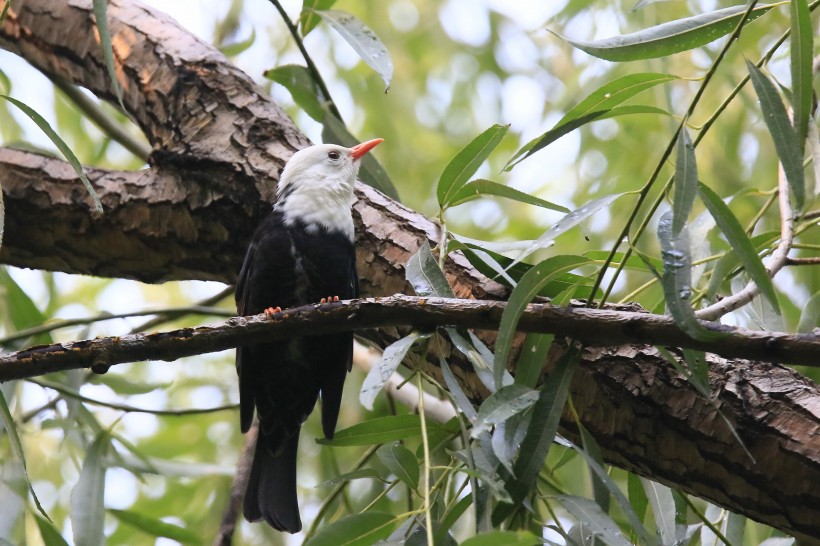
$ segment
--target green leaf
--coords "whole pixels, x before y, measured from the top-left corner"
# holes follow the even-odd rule
[[[11,81],[7,75],[4,71],[0,70],[0,94],[10,94],[12,85]],[[6,9],[11,2],[6,2]]]
[[[511,293],[502,315],[495,347],[495,357],[493,366],[496,389],[500,388],[503,374],[506,368],[516,331],[517,324],[526,307],[540,291],[542,287],[560,275],[589,262],[588,259],[578,256],[555,256],[546,259],[529,270],[520,280],[518,284]]]
[[[802,210],[805,199],[805,189],[802,147],[797,134],[791,124],[785,107],[775,86],[763,72],[752,63],[745,61],[756,93],[759,99],[764,120],[773,139],[776,150],[795,200],[795,209]]]
[[[361,446],[387,443],[421,435],[420,422],[420,416],[406,414],[400,415],[374,418],[352,426],[335,433],[333,440],[323,439],[316,439],[317,443],[324,445],[343,446]],[[427,425],[428,429],[433,428],[442,428],[449,431],[453,428],[451,424],[440,425],[428,420]]]
[[[586,428],[580,422],[576,422],[581,435],[582,443],[581,455],[586,459],[590,472],[594,500],[601,508],[603,512],[609,513],[610,505],[610,491],[603,475],[597,472],[597,468],[603,469],[604,462],[601,453],[600,447]],[[602,474],[606,475],[605,470]]]
[[[323,10],[328,10],[335,4],[336,0],[304,0],[302,10],[300,16],[300,23],[302,36],[305,37],[318,25],[321,19],[317,12]]]
[[[12,452],[18,460],[22,468],[25,481],[40,514],[48,520],[51,521],[48,515],[43,508],[33,488],[28,472],[22,443],[5,397],[1,389],[0,392],[0,419],[8,437]]]
[[[627,483],[629,504],[633,507],[638,518],[642,522],[644,521],[648,505],[648,501],[639,476],[636,475],[630,472],[627,478]]]
[[[470,401],[467,397],[458,381],[455,377],[445,358],[440,357],[439,360],[443,377],[448,390],[452,396],[459,410],[470,420],[474,420],[477,414],[475,409]]]
[[[38,514],[34,514],[35,520],[39,529],[41,538],[45,546],[68,546],[68,544],[53,524]]]
[[[480,407],[470,436],[477,439],[482,433],[487,432],[494,426],[504,422],[510,418],[530,408],[538,400],[539,393],[531,388],[515,384],[500,388],[483,402]]]
[[[304,546],[369,546],[380,540],[387,538],[401,519],[389,513],[377,512],[365,512],[347,516],[325,526],[306,542]]]
[[[505,185],[488,180],[482,179],[476,179],[464,185],[451,196],[450,202],[443,205],[445,207],[453,207],[473,200],[484,195],[493,195],[552,210],[568,213],[570,209],[553,203],[528,194]]]
[[[220,45],[219,50],[227,57],[233,57],[238,55],[249,49],[255,42],[256,38],[255,30],[253,27],[251,34],[247,39],[225,45]]]
[[[364,62],[380,75],[386,85],[385,94],[389,89],[392,81],[394,66],[389,52],[375,33],[355,16],[347,12],[335,10],[321,10],[315,12],[335,30],[339,33],[342,37],[356,52]]]
[[[804,333],[810,333],[820,322],[820,291],[816,291],[809,299],[803,307],[797,327],[797,332]]]
[[[516,264],[537,250],[551,246],[555,238],[581,223],[585,220],[627,193],[622,193],[607,196],[591,201],[572,211],[560,220],[543,234],[527,248],[519,254],[512,264]]]
[[[457,329],[452,327],[447,327],[445,330],[456,348],[470,361],[478,378],[491,393],[497,389],[493,373],[493,369],[490,364],[493,359],[492,354],[482,350],[478,344],[482,343],[470,331],[466,335]],[[513,380],[509,373],[505,369],[502,384],[511,384]]]
[[[610,546],[630,546],[630,542],[625,537],[615,522],[591,499],[568,495],[557,495],[555,497],[569,513],[573,515],[579,524],[583,524],[585,533],[592,533],[594,538]]]
[[[633,33],[590,42],[577,41],[555,34],[577,48],[595,57],[615,62],[621,62],[666,57],[672,54],[700,47],[734,31],[747,9],[747,5],[739,5],[669,22]],[[748,23],[766,13],[774,5],[764,5],[753,9],[746,21]]]
[[[551,445],[557,433],[558,426],[569,391],[570,384],[580,361],[577,349],[570,348],[560,359],[541,389],[539,397],[532,409],[532,416],[524,439],[519,450],[519,456],[514,465],[514,474],[507,483],[506,488],[513,503],[499,504],[495,509],[492,519],[494,525],[499,525],[506,517],[517,509],[517,505],[532,491],[538,474],[543,467]]]
[[[746,270],[747,274],[756,284],[762,293],[769,301],[775,311],[781,313],[773,284],[754,246],[740,223],[728,207],[715,192],[702,183],[698,185],[700,197]]]
[[[621,77],[605,84],[586,97],[568,111],[550,130],[530,141],[515,153],[503,169],[508,171],[528,157],[577,128],[591,122],[625,115],[649,113],[671,115],[658,107],[638,105],[617,106],[649,88],[678,79],[675,75],[659,73],[638,73]]]
[[[640,511],[640,498],[637,502],[637,506],[632,507],[631,498],[634,493],[630,488],[630,500],[625,496],[616,482],[609,475],[603,465],[600,449],[594,439],[581,424],[580,429],[584,446],[583,450],[574,444],[573,448],[585,459],[593,477],[593,484],[597,481],[602,490],[595,492],[596,501],[605,513],[609,512],[608,507],[600,502],[599,495],[606,494],[611,494],[627,518],[633,530],[641,540],[644,545],[654,545],[658,542],[650,535],[642,523],[646,508]],[[639,480],[635,477],[637,487],[645,502],[645,496]],[[634,477],[631,473],[629,477]],[[634,485],[630,481],[630,486]]]
[[[644,256],[640,257],[633,254],[626,258],[624,268],[645,272],[650,270],[646,261],[657,271],[661,271],[663,267],[662,260]],[[609,256],[609,251],[603,251],[594,250],[585,252],[584,256],[589,258],[594,261],[603,263]],[[624,260],[624,252],[616,252],[610,264],[611,269],[619,267]]]
[[[105,543],[104,531],[104,493],[106,469],[105,462],[111,444],[110,435],[106,432],[100,432],[88,448],[78,481],[70,493],[70,513],[74,543],[86,546],[101,546]]]
[[[415,490],[418,486],[420,472],[418,460],[412,452],[398,442],[395,442],[384,446],[378,450],[377,454],[380,460],[390,472],[391,472],[400,480]]]
[[[191,530],[131,511],[124,510],[108,509],[109,512],[121,521],[156,537],[163,537],[171,539],[184,544],[203,544],[202,538]]]
[[[438,182],[437,189],[437,195],[439,204],[443,209],[452,201],[454,197],[469,180],[491,153],[499,144],[505,135],[509,127],[508,125],[494,125],[478,136],[460,151],[456,155],[445,168]]]
[[[398,200],[398,193],[390,178],[384,169],[371,153],[367,153],[360,161],[359,180],[375,188],[393,199]],[[350,133],[342,122],[325,108],[325,114],[322,120],[323,129],[322,134],[323,142],[337,144],[347,147],[352,147],[360,142]]]
[[[411,283],[416,294],[421,297],[432,296],[454,298],[455,295],[437,261],[433,256],[428,241],[424,240],[417,251],[410,259],[405,267],[407,281]]]
[[[19,331],[43,324],[46,320],[45,315],[41,312],[33,301],[10,275],[6,267],[0,267],[0,283],[4,290],[8,306],[8,318],[15,330]],[[30,344],[46,344],[52,342],[52,338],[47,332],[33,338]]]
[[[461,546],[532,546],[539,545],[543,543],[542,539],[527,531],[492,531],[471,537],[461,543]]]
[[[322,104],[327,100],[323,95],[310,72],[306,67],[291,64],[279,66],[264,72],[265,77],[285,87],[292,95],[294,102],[316,121],[321,123],[325,117],[325,109]]]
[[[379,393],[406,356],[408,352],[417,341],[428,339],[431,335],[412,331],[409,335],[394,342],[385,349],[379,363],[370,369],[361,387],[359,398],[361,404],[367,409],[372,411],[374,402]]]
[[[801,152],[804,150],[811,114],[813,98],[813,72],[812,68],[813,58],[813,40],[814,32],[807,0],[791,0],[790,5],[791,27],[791,52],[792,102],[794,110],[794,124]]]
[[[122,95],[122,90],[117,77],[113,54],[112,41],[108,25],[107,12],[107,6],[108,0],[93,0],[93,8],[96,26],[98,31],[105,65],[114,91],[123,113],[127,111],[123,104]]]
[[[672,490],[668,487],[641,477],[642,483],[649,503],[652,507],[655,520],[662,544],[676,544],[676,510]]]
[[[677,237],[685,225],[692,209],[697,191],[698,178],[694,147],[686,128],[682,127],[679,133],[676,146],[677,157],[674,180],[673,216],[672,233],[673,237]]]
[[[440,544],[448,530],[450,530],[473,502],[473,496],[471,493],[470,495],[466,495],[457,502],[457,504],[448,511],[441,521],[441,525],[436,531],[434,538],[434,544]]]
[[[538,380],[541,376],[548,353],[554,339],[554,334],[548,334],[528,333],[516,363],[515,383],[532,388],[536,387]]]
[[[663,265],[663,272],[661,280],[666,304],[677,325],[688,335],[694,339],[705,341],[719,339],[723,334],[707,330],[697,319],[692,309],[690,301],[692,293],[691,284],[691,255],[689,245],[688,231],[684,228],[677,237],[672,235],[673,214],[671,210],[663,214],[658,223],[658,237],[660,241]]]
[[[52,128],[46,120],[39,114],[24,103],[6,95],[0,95],[0,98],[3,98],[15,106],[23,112],[39,127],[61,152],[80,178],[94,203],[94,214],[102,214],[103,208],[98,195],[89,181],[84,172],[81,163],[68,146]]]

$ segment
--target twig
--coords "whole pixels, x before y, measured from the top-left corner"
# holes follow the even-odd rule
[[[258,423],[255,423],[245,435],[245,440],[230,490],[229,502],[224,511],[218,531],[213,542],[213,546],[230,546],[242,504],[250,474],[258,432]]]
[[[397,295],[385,298],[370,298],[326,304],[314,304],[284,311],[270,320],[262,314],[251,317],[236,317],[220,324],[165,332],[143,333],[34,347],[14,353],[0,356],[0,381],[28,378],[57,371],[154,359],[168,361],[187,356],[219,351],[246,344],[302,335],[308,330],[314,335],[388,326],[408,326],[432,328],[446,325],[489,330],[497,329],[506,306],[505,302],[443,298],[424,298]],[[573,338],[590,346],[613,346],[625,344],[647,344],[698,349],[726,357],[819,366],[820,336],[749,330],[703,321],[703,327],[723,335],[716,341],[700,341],[692,339],[677,326],[671,317],[638,312],[556,307],[545,303],[534,303],[524,309],[518,324],[518,331],[549,333]]]
[[[339,120],[343,122],[341,114],[336,106],[320,73],[306,49],[297,29],[278,0],[270,0],[277,10],[287,27],[305,61],[308,69],[321,92],[324,100],[327,102],[330,112]]]
[[[790,266],[815,265],[820,265],[820,257],[808,257],[806,258],[787,258],[785,265]]]
[[[434,545],[433,534],[433,521],[431,516],[430,487],[430,452],[427,432],[425,411],[424,404],[424,394],[421,375],[417,373],[417,387],[419,395],[418,400],[418,407],[420,419],[423,453],[423,463],[421,481],[421,491],[423,495],[423,506],[425,517],[425,527],[428,545]]]
[[[50,381],[38,379],[28,379],[28,381],[39,386],[53,390],[60,393],[65,396],[79,400],[86,403],[110,408],[130,413],[144,413],[162,416],[181,416],[211,413],[229,410],[234,410],[238,408],[238,404],[231,404],[207,408],[194,408],[174,410],[149,409],[136,407],[124,404],[103,401],[87,397],[75,390],[63,385]],[[39,411],[46,408],[38,408]]]
[[[781,228],[780,242],[773,252],[766,268],[769,276],[773,277],[788,263],[788,254],[791,250],[794,238],[794,215],[789,198],[789,185],[782,166],[779,162],[778,175],[778,202],[780,210]],[[761,291],[755,282],[750,281],[741,291],[731,296],[723,298],[718,302],[696,312],[696,316],[703,320],[714,320],[749,303]]]

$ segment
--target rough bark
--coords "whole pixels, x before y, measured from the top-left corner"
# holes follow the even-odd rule
[[[0,260],[17,266],[138,279],[152,283],[172,279],[209,279],[232,282],[251,231],[272,200],[277,174],[288,156],[308,142],[274,102],[217,51],[186,32],[168,18],[134,2],[109,1],[109,20],[125,106],[153,146],[149,169],[136,172],[88,171],[102,196],[107,213],[100,219],[90,218],[87,196],[71,171],[60,161],[9,150],[0,151],[0,177],[6,196],[6,238]],[[820,536],[820,508],[811,486],[820,482],[820,397],[816,386],[793,371],[776,365],[712,359],[710,372],[717,405],[737,429],[757,461],[753,463],[735,441],[711,404],[703,400],[652,348],[634,345],[587,350],[572,388],[574,405],[610,462],[709,499],[735,511],[802,537]],[[100,52],[90,1],[16,0],[0,30],[0,47],[16,52],[45,73],[60,76],[110,101],[113,96]],[[360,187],[356,212],[359,264],[365,295],[386,295],[407,290],[402,266],[423,241],[439,239],[437,225],[368,188]],[[446,272],[459,298],[502,299],[505,289],[481,276],[460,256],[447,261]],[[454,357],[455,371],[470,392],[480,397],[483,391],[468,365]],[[372,333],[383,344],[401,334],[393,327]],[[565,416],[561,432],[574,438],[574,423]],[[438,375],[434,363],[427,363],[428,372]],[[494,334],[484,332],[484,339],[491,343]]]

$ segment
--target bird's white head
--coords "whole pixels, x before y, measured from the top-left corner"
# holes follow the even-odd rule
[[[274,209],[283,213],[286,225],[291,225],[299,219],[308,226],[308,230],[318,230],[321,225],[329,230],[339,231],[353,240],[353,224],[351,214],[354,184],[359,170],[360,159],[369,151],[384,140],[379,138],[361,143],[351,148],[330,144],[315,145],[298,151],[292,156],[283,169],[277,188],[277,200]]]

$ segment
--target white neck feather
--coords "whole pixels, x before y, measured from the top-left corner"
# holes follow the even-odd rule
[[[275,210],[282,212],[286,225],[291,226],[298,220],[307,225],[310,232],[312,226],[321,226],[330,231],[338,231],[350,239],[354,239],[354,227],[351,210],[354,199],[352,185],[338,177],[316,177],[322,179],[312,180],[305,180],[304,175],[298,186],[294,186],[291,191],[285,192],[274,206]]]

